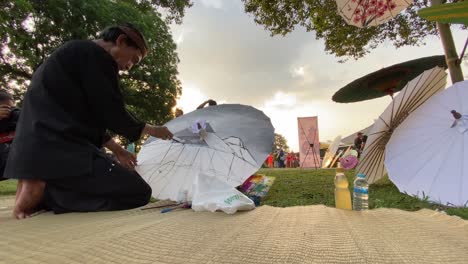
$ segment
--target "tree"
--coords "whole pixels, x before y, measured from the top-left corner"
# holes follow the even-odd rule
[[[289,152],[289,147],[287,143],[287,141],[285,137],[279,134],[275,133],[274,136],[274,142],[272,150],[272,152],[274,152],[278,150],[282,149],[284,150],[282,151]]]
[[[428,6],[428,0],[417,0],[403,12],[388,22],[376,27],[358,28],[347,24],[337,12],[336,2],[332,0],[243,0],[245,7],[245,11],[253,15],[256,23],[262,25],[274,35],[285,35],[293,31],[296,26],[303,26],[308,31],[315,31],[317,39],[325,39],[325,52],[341,57],[341,61],[351,58],[357,59],[362,57],[383,42],[387,40],[391,41],[395,47],[423,45],[425,36],[438,34],[436,24],[421,18],[416,14],[419,9]]]
[[[168,9],[167,21],[180,22],[185,8],[191,6],[190,0],[88,0],[84,1],[66,0],[9,0],[0,2],[0,85],[12,89],[19,100],[23,95],[35,69],[44,61],[51,52],[64,42],[74,39],[86,39],[95,38],[98,32],[107,26],[125,22],[130,22],[140,29],[146,37],[150,52],[146,58],[129,73],[122,75],[121,86],[127,107],[141,119],[149,122],[162,123],[172,118],[171,110],[175,105],[177,96],[181,94],[181,84],[177,77],[177,65],[179,61],[176,51],[176,47],[169,30],[167,22],[163,21],[157,9]]]
[[[189,0],[150,0],[152,1],[148,1],[152,4],[152,6],[157,8],[158,7],[164,10],[168,10],[168,14],[165,21],[169,23],[173,21],[178,24],[182,23],[182,18],[184,17],[185,13],[185,9],[190,7],[194,4]]]

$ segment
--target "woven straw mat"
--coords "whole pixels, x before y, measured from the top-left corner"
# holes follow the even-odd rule
[[[11,218],[13,196],[0,199],[0,263],[210,263],[403,263],[468,263],[468,221],[429,210],[410,212],[393,209],[380,209],[363,212],[346,211],[322,206],[303,206],[284,208],[261,206],[252,211],[228,215],[221,212],[197,212],[187,209],[161,214],[159,209],[90,213],[75,213],[59,215],[45,213],[20,221]]]

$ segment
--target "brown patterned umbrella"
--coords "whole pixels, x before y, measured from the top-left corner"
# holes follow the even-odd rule
[[[440,55],[421,58],[397,64],[377,71],[369,74],[354,81],[339,90],[333,95],[332,100],[341,103],[347,103],[363,101],[378,98],[387,95],[393,96],[393,94],[403,89],[408,82],[423,72],[436,66],[447,68],[445,57],[444,55]]]

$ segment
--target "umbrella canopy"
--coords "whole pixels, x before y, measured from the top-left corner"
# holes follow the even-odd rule
[[[138,155],[138,162],[137,171],[153,189],[153,198],[177,200],[180,193],[185,191],[190,199],[192,193],[192,185],[195,178],[199,173],[209,176],[213,176],[234,187],[240,185],[251,175],[259,169],[271,151],[274,139],[274,129],[269,118],[262,112],[250,106],[238,105],[218,105],[198,110],[179,117],[169,122],[165,125],[174,135],[174,140],[168,141],[151,138],[144,144]]]
[[[338,149],[341,141],[341,136],[337,136],[334,140],[329,146],[324,156],[322,163],[322,168],[326,168],[331,165],[331,164]]]
[[[356,156],[352,155],[348,155],[340,159],[340,162],[341,166],[345,169],[351,169],[355,168],[358,163],[358,159]]]
[[[467,0],[462,2],[443,4],[421,9],[418,11],[418,15],[428,20],[433,21],[444,23],[455,23],[468,25],[468,4]]]
[[[432,201],[443,204],[459,206],[468,206],[468,101],[468,80],[457,83],[432,97],[418,109],[412,113],[408,117],[394,132],[388,144],[386,151],[385,165],[387,166],[390,178],[401,191],[423,198],[427,198]],[[457,121],[451,113],[453,109],[463,115]]]
[[[354,81],[342,88],[333,95],[332,100],[341,103],[347,103],[363,101],[373,99],[387,95],[392,95],[402,89],[411,80],[423,72],[436,66],[447,68],[445,57],[444,55],[440,55],[421,58],[397,64],[377,71],[369,74]]]
[[[446,85],[447,75],[443,68],[437,67],[427,70],[411,81],[407,85],[391,102],[375,122],[370,131],[368,137],[357,171],[366,175],[369,183],[373,183],[384,176],[386,172],[384,164],[385,152],[386,145],[392,135],[393,131],[402,123],[409,114],[415,110],[429,98],[436,93],[444,89]]]
[[[339,14],[343,17],[348,24],[358,27],[376,26],[380,24],[384,23],[393,18],[411,4],[413,3],[413,0],[336,0]]]

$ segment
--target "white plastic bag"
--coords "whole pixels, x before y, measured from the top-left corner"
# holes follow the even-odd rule
[[[201,173],[195,178],[195,182],[193,188],[192,209],[195,211],[209,211],[213,212],[220,210],[228,214],[233,214],[239,210],[251,210],[255,208],[254,202],[246,196],[231,186],[215,177],[206,175]]]

